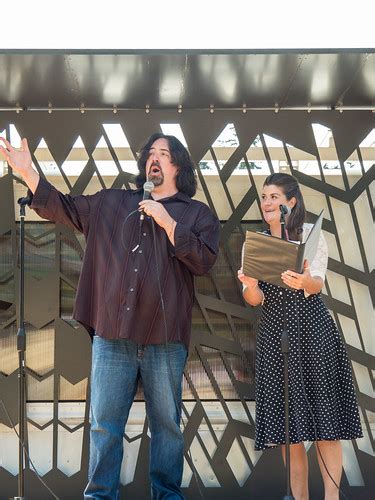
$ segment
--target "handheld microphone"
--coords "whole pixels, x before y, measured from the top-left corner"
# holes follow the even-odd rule
[[[285,216],[289,216],[291,213],[291,208],[289,206],[280,204],[279,207],[281,214]]]
[[[154,186],[153,182],[149,181],[146,181],[143,186],[143,192],[144,190],[143,196],[143,200],[146,200],[150,199],[151,195],[152,190],[153,191],[155,186]],[[145,216],[144,212],[142,209],[140,216],[140,221],[143,221]]]

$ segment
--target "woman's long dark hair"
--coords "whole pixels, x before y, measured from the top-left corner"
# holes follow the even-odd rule
[[[268,176],[265,180],[263,186],[267,186],[274,185],[280,188],[288,200],[294,197],[296,199],[296,203],[292,209],[287,221],[286,228],[288,232],[289,239],[297,241],[302,239],[303,224],[305,220],[306,212],[303,198],[297,179],[289,174],[279,173],[275,173]]]
[[[176,176],[176,186],[179,191],[184,193],[191,197],[195,195],[197,187],[197,183],[194,165],[189,153],[180,141],[175,137],[171,135],[166,135],[162,133],[154,133],[142,147],[139,153],[137,162],[139,173],[136,179],[136,186],[140,189],[146,181],[146,164],[149,154],[149,152],[154,142],[159,139],[165,139],[168,141],[172,164],[178,168],[178,172]]]

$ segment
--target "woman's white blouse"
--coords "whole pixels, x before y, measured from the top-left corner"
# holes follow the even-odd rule
[[[320,277],[324,282],[327,268],[328,260],[328,249],[326,241],[322,231],[321,230],[320,234],[318,246],[316,254],[312,262],[309,263],[310,271],[311,276]],[[303,228],[302,241],[305,241],[313,226],[313,224],[304,223]]]

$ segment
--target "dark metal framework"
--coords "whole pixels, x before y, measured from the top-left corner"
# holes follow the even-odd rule
[[[222,253],[218,265],[231,270],[231,276],[223,281],[215,270],[197,284],[197,299],[191,349],[192,360],[210,385],[228,422],[222,435],[218,436],[207,414],[203,395],[194,383],[192,363],[186,371],[185,399],[196,403],[191,411],[185,410],[186,427],[184,432],[186,449],[197,441],[220,487],[203,487],[205,498],[273,498],[283,490],[283,470],[278,452],[270,451],[254,457],[246,446],[254,437],[254,422],[247,401],[253,397],[253,345],[257,316],[253,309],[244,305],[236,275],[244,230],[242,222],[251,205],[260,205],[253,173],[245,153],[258,135],[271,172],[272,162],[262,135],[267,134],[282,141],[289,166],[303,186],[324,195],[328,210],[322,228],[332,235],[337,244],[339,258],[329,258],[329,269],[342,276],[349,289],[349,281],[368,288],[373,305],[375,301],[374,270],[370,268],[355,208],[356,200],[366,195],[367,211],[374,217],[372,184],[375,177],[375,166],[365,170],[362,163],[362,174],[354,185],[350,183],[345,163],[350,154],[355,150],[361,160],[360,142],[375,128],[374,113],[361,111],[340,112],[257,112],[245,113],[230,111],[217,112],[152,110],[148,115],[141,111],[77,113],[63,112],[49,114],[44,112],[0,114],[0,131],[14,123],[21,136],[28,137],[30,149],[34,152],[42,136],[58,166],[63,164],[78,136],[82,139],[88,155],[87,164],[73,185],[67,185],[66,191],[74,195],[83,193],[96,173],[103,187],[106,187],[92,155],[102,135],[118,171],[112,187],[127,188],[134,178],[122,170],[115,151],[103,127],[102,123],[120,123],[134,154],[146,137],[160,128],[160,123],[180,123],[193,158],[197,164],[209,150],[217,164],[212,145],[228,122],[235,125],[239,143],[233,154],[217,172],[233,214],[223,224],[221,236]],[[88,434],[88,404],[82,422],[73,427],[66,424],[59,414],[62,377],[71,384],[77,384],[89,376],[91,342],[84,330],[65,321],[69,305],[68,294],[74,292],[76,271],[67,258],[75,251],[78,262],[84,245],[78,236],[60,225],[30,225],[28,236],[29,251],[37,253],[37,246],[50,245],[50,258],[29,266],[26,281],[26,319],[34,333],[51,327],[53,339],[53,366],[40,374],[28,366],[28,375],[42,383],[52,376],[51,397],[54,413],[42,426],[28,417],[29,423],[41,430],[53,427],[53,451],[51,469],[44,477],[62,499],[78,498],[85,484],[87,468]],[[13,305],[0,311],[0,345],[14,341],[17,298],[14,290],[18,271],[16,255],[17,231],[13,203],[15,178],[10,173],[0,179],[0,237],[1,241],[0,300]],[[353,442],[353,452],[363,478],[363,485],[352,487],[346,474],[342,486],[356,498],[369,499],[374,487],[374,440],[368,415],[375,412],[375,399],[356,386],[366,434],[367,449]],[[362,329],[353,295],[348,303],[335,299],[328,285],[325,300],[337,321],[341,315],[354,322],[358,335],[358,347],[347,344],[350,359],[362,367],[368,375],[370,384],[374,385],[375,357],[366,350],[366,338],[371,333]],[[326,181],[312,129],[312,123],[320,123],[331,129],[333,134],[344,187],[340,189]],[[58,462],[58,447],[61,428],[72,434],[84,428],[81,470],[69,478],[61,472]],[[352,218],[363,271],[345,263],[333,201],[339,201],[347,207]],[[131,498],[148,498],[147,457],[149,441],[146,422],[142,432],[137,464],[133,481],[123,488],[124,496]],[[0,374],[0,393],[13,419],[17,422],[17,373],[15,369],[7,374]],[[319,163],[320,179],[293,169],[288,144],[314,156]],[[236,206],[227,184],[240,160],[247,165],[248,190]],[[233,398],[240,404],[248,423],[234,418],[213,364],[213,359],[221,364],[221,371],[230,382]],[[249,470],[248,478],[240,485],[230,463],[230,453],[237,442]],[[16,490],[16,478],[0,467],[0,498],[12,496]],[[27,472],[25,482],[38,500],[48,497],[33,475]],[[211,208],[215,211],[218,202],[211,194],[202,171],[198,168],[199,181]],[[213,452],[198,432],[202,424],[206,425],[215,445]],[[199,498],[199,493],[193,477],[185,491],[187,498]],[[314,479],[311,485],[312,495],[321,495],[322,483]],[[317,475],[317,461],[310,449],[313,478]],[[0,409],[0,424],[10,426],[6,416]],[[34,155],[34,162],[40,173],[44,175]],[[251,344],[244,345],[243,332]],[[246,376],[241,372],[247,365],[248,371]],[[309,212],[310,221],[316,216]]]
[[[0,80],[0,108],[26,109],[87,108],[103,109],[111,107],[137,109],[176,109],[180,105],[183,109],[232,108],[308,108],[375,107],[375,91],[373,83],[375,77],[375,48],[366,48],[358,50],[223,50],[157,50],[118,51],[50,50],[16,50],[0,51],[0,66],[7,77]]]

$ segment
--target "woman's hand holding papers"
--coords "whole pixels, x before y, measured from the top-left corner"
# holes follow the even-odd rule
[[[302,274],[294,272],[295,271],[288,270],[281,274],[281,278],[284,283],[291,288],[296,290],[301,289],[305,291],[307,295],[319,293],[323,286],[323,281],[321,277],[317,276],[311,276],[309,269],[309,265],[307,260],[305,260],[304,263],[303,273]]]
[[[244,274],[242,268],[238,270],[238,279],[247,287],[251,289],[257,287],[258,283],[258,280],[254,278],[249,277]]]
[[[305,289],[309,282],[311,278],[308,262],[306,259],[304,262],[303,273],[301,274],[294,271],[288,270],[281,274],[281,278],[284,283],[291,288],[296,289]]]
[[[264,297],[262,290],[259,288],[257,279],[244,275],[242,268],[238,270],[238,279],[243,283],[244,287],[243,294],[246,301],[247,302],[252,305],[255,306],[263,303]]]

